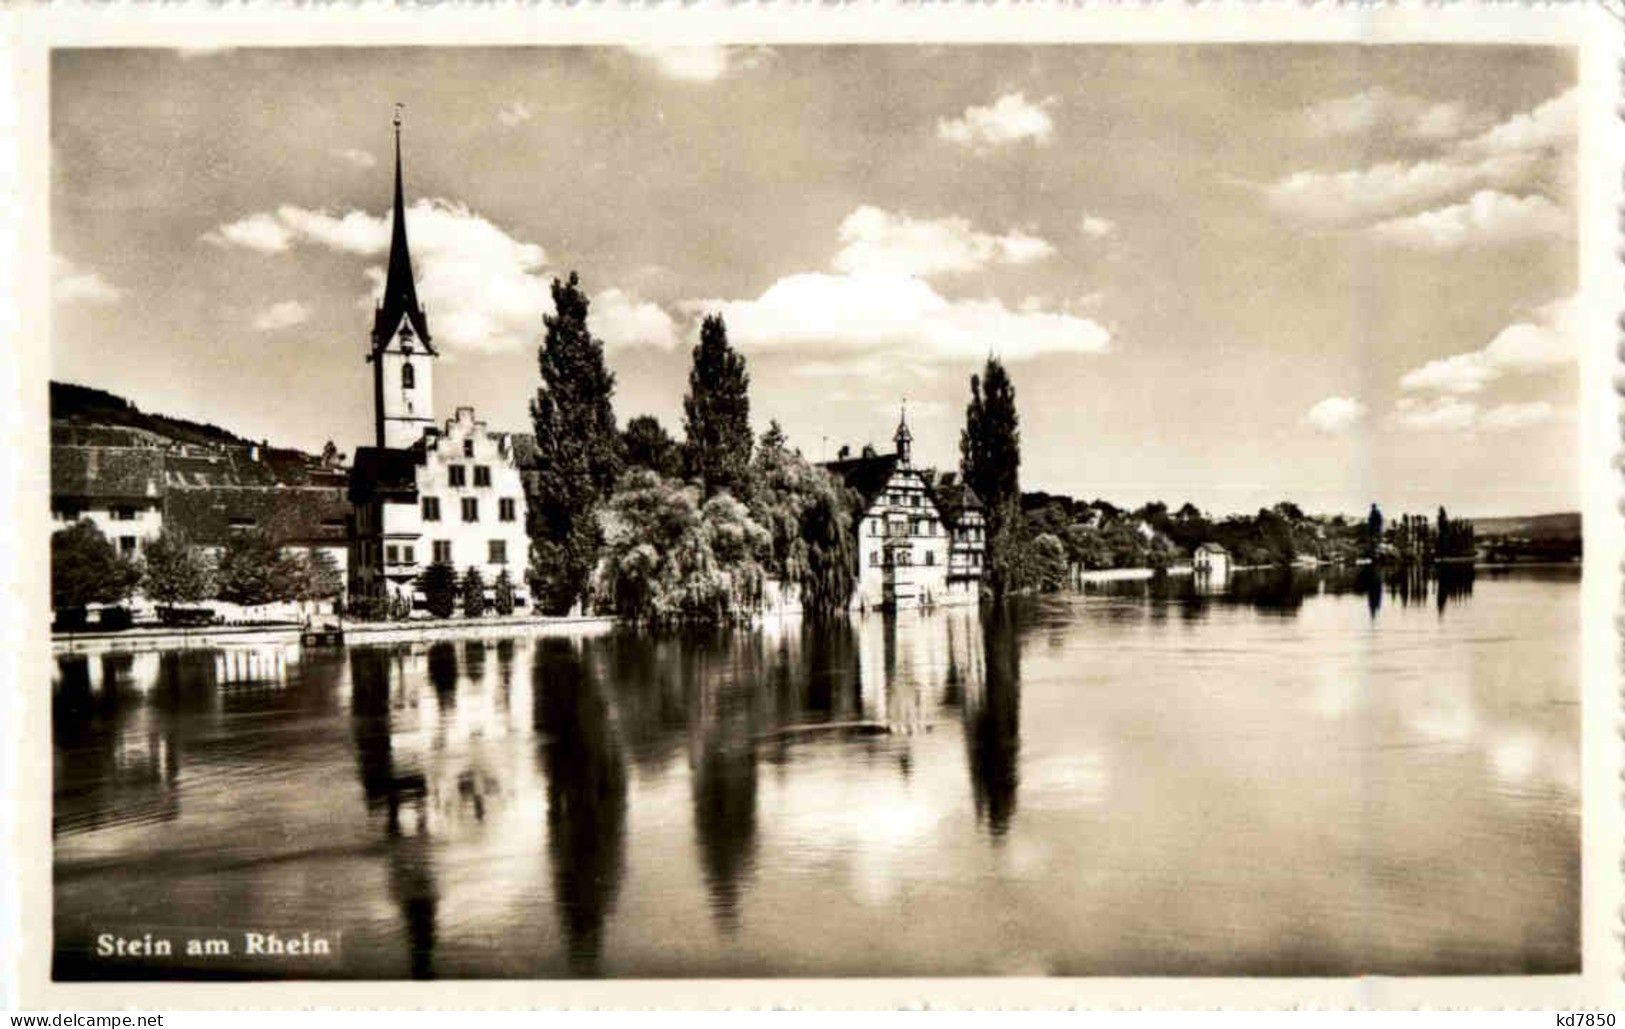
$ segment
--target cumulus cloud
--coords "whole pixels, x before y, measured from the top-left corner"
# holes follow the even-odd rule
[[[1360,421],[1366,412],[1365,406],[1354,397],[1334,396],[1323,399],[1311,407],[1304,416],[1303,423],[1318,431],[1329,434],[1336,434],[1350,429]]]
[[[1411,95],[1398,93],[1378,86],[1348,96],[1330,99],[1312,105],[1303,112],[1303,119],[1311,134],[1324,137],[1362,134],[1379,130],[1391,132],[1410,138],[1436,140],[1453,138],[1485,128],[1494,119],[1485,113],[1471,111],[1462,103],[1432,101]]]
[[[1374,218],[1385,218],[1455,200],[1481,190],[1513,190],[1526,186],[1548,166],[1554,150],[1571,145],[1575,134],[1575,94],[1572,90],[1446,147],[1424,160],[1384,162],[1361,168],[1338,171],[1297,171],[1263,187],[1265,200],[1280,213],[1300,222],[1324,226],[1347,225]]]
[[[355,148],[345,148],[332,151],[335,157],[357,168],[366,169],[374,167],[377,162],[376,157],[368,151]]]
[[[463,205],[442,200],[420,199],[406,211],[418,294],[428,312],[434,340],[451,350],[491,353],[511,352],[534,345],[544,314],[553,311],[546,251],[540,245],[512,237],[507,231]],[[340,214],[285,205],[272,212],[255,214],[215,229],[204,237],[217,245],[241,247],[265,253],[278,253],[299,246],[314,246],[342,254],[379,259],[388,253],[392,216],[354,210]],[[657,306],[613,288],[594,297],[592,328],[611,347],[646,345],[672,347],[678,334],[669,316]],[[386,272],[381,263],[363,270],[372,288],[362,302],[370,307],[382,289]]]
[[[674,80],[698,83],[714,82],[733,72],[760,67],[770,59],[772,52],[769,48],[756,46],[634,46],[627,48],[662,75]]]
[[[530,120],[534,115],[533,109],[522,100],[516,99],[500,108],[496,116],[503,125],[513,127]]]
[[[599,338],[611,349],[650,346],[668,350],[677,347],[679,340],[678,328],[672,318],[660,305],[642,300],[619,289],[613,288],[602,291],[591,299],[589,323],[593,334]]]
[[[1475,402],[1452,396],[1441,396],[1429,398],[1403,397],[1397,401],[1392,422],[1402,429],[1421,432],[1507,432],[1551,421],[1557,413],[1553,405],[1545,401],[1503,403],[1487,409],[1480,409]]]
[[[1536,310],[1532,319],[1506,326],[1484,348],[1434,360],[1405,374],[1400,381],[1401,388],[1412,391],[1425,390],[1454,394],[1478,393],[1488,384],[1509,374],[1528,373],[1557,367],[1574,360],[1577,355],[1575,332],[1576,297],[1569,297],[1546,304]]]
[[[1100,353],[1110,348],[1111,333],[1097,322],[1062,311],[1011,309],[998,299],[948,299],[919,277],[871,274],[854,275],[811,272],[782,277],[755,300],[698,300],[690,309],[721,312],[728,323],[730,339],[757,351],[800,348],[831,356],[851,356],[887,352],[916,361],[976,361],[993,351],[1012,361],[1059,353]]]
[[[1054,103],[1053,97],[1036,104],[1028,101],[1022,92],[1002,95],[989,106],[970,106],[958,118],[938,120],[937,134],[940,139],[980,151],[1029,139],[1038,144],[1048,143],[1053,131],[1053,121],[1045,108]]]
[[[1446,251],[1561,235],[1569,229],[1569,218],[1562,209],[1543,196],[1535,195],[1519,197],[1491,190],[1481,190],[1464,202],[1377,223],[1368,230],[1376,239],[1412,249]]]
[[[843,246],[831,262],[837,271],[858,274],[930,276],[936,273],[973,271],[994,263],[1024,264],[1053,255],[1055,249],[1046,241],[1015,230],[1002,236],[977,231],[966,218],[954,217],[932,220],[914,218],[867,205],[860,207],[842,221],[838,234]]]
[[[96,271],[79,267],[64,257],[52,255],[52,299],[59,303],[109,304],[120,300],[124,295],[122,290],[107,281]]]
[[[311,312],[305,305],[297,301],[283,301],[271,305],[258,312],[251,323],[256,331],[274,331],[305,322],[310,316]]]
[[[200,238],[212,244],[225,247],[236,246],[258,251],[262,253],[275,253],[287,250],[292,242],[292,235],[273,214],[259,213],[245,217],[234,222],[223,224],[205,234]]]
[[[1086,215],[1081,219],[1080,226],[1082,232],[1087,236],[1093,239],[1102,239],[1113,235],[1116,231],[1116,224],[1112,221],[1102,217]]]

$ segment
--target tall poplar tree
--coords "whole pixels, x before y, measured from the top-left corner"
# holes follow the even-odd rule
[[[748,377],[745,358],[731,347],[721,315],[708,315],[702,323],[700,340],[693,350],[688,393],[684,399],[685,457],[689,475],[702,481],[707,497],[724,489],[740,497],[746,482],[754,443],[749,421]]]
[[[532,543],[531,581],[538,605],[550,613],[563,613],[585,595],[601,541],[593,510],[610,491],[622,468],[621,444],[612,407],[615,379],[605,363],[602,343],[590,334],[587,323],[589,302],[574,271],[565,283],[555,279],[551,287],[555,313],[544,318],[546,332],[539,354],[542,385],[531,406],[537,449],[537,466],[529,512]]]
[[[990,355],[981,376],[971,376],[971,399],[966,410],[966,423],[961,435],[961,475],[983,502],[986,514],[989,545],[989,583],[995,595],[1001,595],[1012,583],[1012,572],[1020,555],[1016,553],[1021,544],[1019,467],[1020,463],[1020,435],[1014,388],[1002,363]]]

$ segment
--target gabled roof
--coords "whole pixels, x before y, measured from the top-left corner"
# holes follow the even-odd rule
[[[425,461],[421,445],[409,449],[373,447],[357,447],[349,479],[349,499],[354,503],[364,503],[376,497],[399,500],[411,500],[416,498],[416,469]]]
[[[100,447],[54,446],[51,453],[51,496],[79,499],[96,499],[155,500],[162,495],[164,473],[164,456],[162,451],[148,447]]]
[[[250,528],[265,532],[282,545],[337,545],[346,542],[350,507],[343,491],[335,487],[259,486],[237,487],[217,487],[169,490],[164,499],[164,525],[182,530],[191,542],[206,546],[222,546],[234,533]]]
[[[956,524],[966,511],[982,512],[984,506],[979,497],[972,488],[961,480],[950,477],[945,477],[933,486],[931,491],[937,506],[945,522],[950,525]]]
[[[861,496],[865,509],[885,489],[898,465],[897,454],[871,456],[825,463],[822,467],[841,480]]]

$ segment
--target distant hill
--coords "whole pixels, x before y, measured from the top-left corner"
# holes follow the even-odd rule
[[[1581,516],[1577,511],[1526,516],[1485,518],[1471,519],[1478,537],[1510,536],[1536,540],[1580,540],[1582,536]]]
[[[109,445],[144,442],[148,445],[167,442],[215,448],[245,448],[260,444],[216,425],[142,411],[127,399],[103,390],[70,383],[51,381],[49,385],[50,416],[53,426],[72,426],[78,442]],[[266,452],[288,458],[315,460],[313,456],[294,449],[265,447]],[[95,430],[123,430],[117,433]]]

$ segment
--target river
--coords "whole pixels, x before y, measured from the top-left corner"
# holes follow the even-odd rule
[[[1580,960],[1579,571],[1528,570],[1380,583],[1338,573],[1237,573],[1228,583],[1129,582],[987,609],[771,623],[755,629],[659,636],[627,630],[326,649],[246,647],[59,656],[53,688],[55,968],[57,978],[1065,975],[1302,975],[1577,972]],[[97,954],[98,937],[234,938],[248,932],[330,940],[330,954],[113,957]]]

